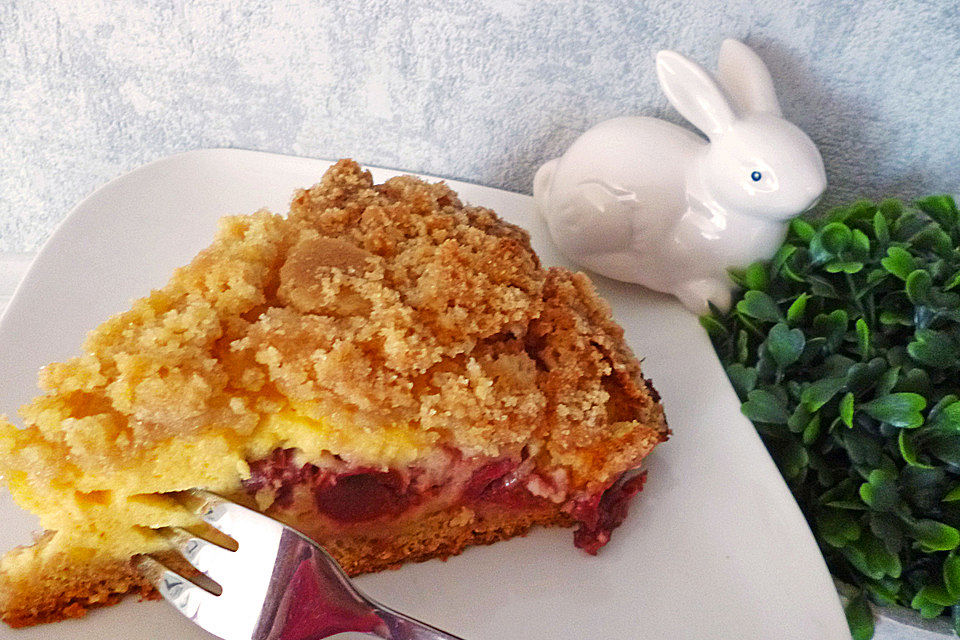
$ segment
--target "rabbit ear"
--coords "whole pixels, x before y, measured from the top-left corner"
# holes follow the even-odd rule
[[[753,50],[741,42],[727,38],[722,44],[719,56],[717,79],[737,109],[739,113],[768,113],[779,117],[782,113],[776,97],[772,78],[765,64]]]
[[[722,133],[732,125],[735,115],[724,93],[703,67],[674,51],[660,51],[655,59],[659,82],[668,99],[684,118],[688,120],[710,138]]]

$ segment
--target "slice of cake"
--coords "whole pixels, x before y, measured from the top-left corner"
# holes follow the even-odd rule
[[[595,554],[626,515],[627,502],[643,485],[637,465],[668,433],[658,398],[585,275],[541,267],[525,232],[482,208],[464,206],[449,188],[403,176],[375,186],[369,174],[345,159],[331,168],[316,187],[295,193],[288,218],[265,212],[224,218],[215,241],[166,285],[89,333],[81,356],[45,367],[39,380],[45,392],[21,410],[24,430],[0,420],[0,470],[17,503],[39,515],[45,531],[32,545],[9,551],[0,564],[0,609],[7,624],[20,626],[81,615],[90,607],[113,603],[127,593],[154,594],[129,563],[135,554],[165,552],[161,527],[199,524],[169,494],[196,486],[217,492],[278,517],[317,540],[353,575],[458,553],[470,544],[484,544],[523,534],[533,525],[576,526],[575,545]]]

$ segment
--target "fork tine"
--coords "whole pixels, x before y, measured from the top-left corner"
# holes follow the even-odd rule
[[[212,492],[200,489],[190,489],[172,494],[175,500],[190,511],[201,517],[215,506],[219,504],[232,504],[229,500]]]
[[[249,526],[252,518],[262,519],[261,515],[218,495],[211,492],[199,489],[190,489],[176,495],[176,499],[185,507],[220,532],[230,537],[240,545],[245,534],[250,532]]]
[[[136,558],[135,564],[142,574],[157,590],[165,599],[173,605],[184,615],[191,619],[195,619],[201,608],[214,606],[218,596],[197,585],[187,578],[170,569],[160,561],[149,555],[141,555]]]
[[[185,560],[198,570],[218,582],[227,577],[224,572],[224,568],[229,566],[229,563],[237,561],[234,551],[198,536],[180,527],[166,527],[156,531],[164,538],[178,551]]]

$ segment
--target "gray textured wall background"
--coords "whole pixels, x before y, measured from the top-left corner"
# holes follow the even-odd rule
[[[229,2],[63,1],[0,0],[0,251],[35,250],[72,205],[102,183],[145,162],[182,150],[226,146],[322,157],[351,156],[365,163],[426,172],[527,192],[537,164],[560,153],[581,132],[600,119],[623,114],[659,114],[675,119],[656,86],[652,58],[659,48],[676,48],[713,68],[722,37],[739,37],[756,48],[774,73],[785,112],[812,136],[825,155],[833,203],[856,194],[913,196],[932,191],[957,192],[960,139],[960,14],[955,3],[883,0],[786,2],[782,0],[663,2],[493,0],[302,2],[255,0]]]

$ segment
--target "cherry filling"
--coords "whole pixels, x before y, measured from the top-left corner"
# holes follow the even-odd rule
[[[524,482],[524,470],[517,468],[522,465],[515,460],[503,459],[486,464],[474,472],[462,495],[463,502],[467,504],[477,504],[481,503],[496,504],[506,508],[518,509],[533,508],[539,505],[550,504],[545,499],[530,492]]]
[[[570,514],[581,524],[574,534],[574,545],[593,555],[609,541],[612,530],[621,524],[627,516],[630,499],[642,490],[646,474],[628,471],[601,494],[574,504]]]
[[[274,493],[274,504],[285,508],[292,504],[294,486],[306,487],[312,489],[317,512],[342,523],[362,522],[383,517],[394,517],[423,500],[429,492],[411,484],[411,474],[402,474],[396,470],[384,471],[368,468],[344,467],[341,471],[322,470],[312,464],[296,465],[293,449],[277,449],[267,458],[250,463],[251,475],[244,483],[244,488],[252,495],[266,489]]]
[[[351,475],[334,476],[332,482],[316,488],[314,494],[317,507],[320,513],[340,522],[360,522],[383,517],[395,517],[419,501],[424,495],[411,490],[396,471],[383,472],[370,470],[357,472]]]
[[[502,488],[504,484],[504,478],[518,466],[516,462],[506,459],[502,459],[486,464],[475,471],[466,485],[463,492],[463,498],[465,502],[471,503],[479,501]]]
[[[441,488],[422,481],[423,471],[417,469],[384,471],[362,467],[351,467],[345,463],[338,469],[320,469],[313,464],[296,465],[293,449],[278,449],[267,458],[250,463],[251,475],[243,486],[252,495],[267,489],[274,494],[274,504],[280,507],[291,507],[294,487],[306,487],[312,491],[317,512],[341,523],[358,523],[384,518],[394,518],[438,493]],[[642,489],[645,475],[627,472],[602,493],[573,499],[561,508],[580,524],[574,535],[574,545],[593,555],[609,541],[612,530],[621,524],[626,516],[630,499]],[[526,473],[517,460],[503,459],[489,462],[477,468],[463,486],[460,499],[463,504],[496,504],[508,508],[521,509],[549,505],[549,501],[530,492],[525,484]]]

